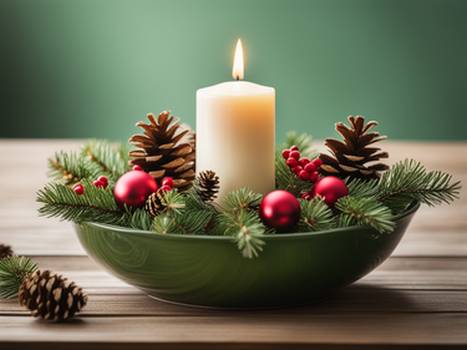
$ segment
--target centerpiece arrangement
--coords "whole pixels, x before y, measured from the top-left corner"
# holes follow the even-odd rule
[[[197,133],[167,112],[146,115],[148,120],[136,124],[143,132],[130,137],[130,146],[98,140],[88,141],[80,151],[56,153],[49,161],[51,182],[38,192],[41,215],[74,221],[80,241],[91,256],[118,277],[160,299],[183,304],[222,307],[258,307],[281,306],[310,302],[365,275],[390,255],[420,204],[435,205],[452,202],[459,194],[460,184],[442,171],[430,171],[417,161],[410,159],[388,166],[382,161],[390,155],[378,146],[386,138],[375,131],[378,122],[366,120],[361,116],[349,116],[347,121],[335,124],[340,139],[328,138],[324,143],[328,151],[320,154],[313,150],[310,135],[289,132],[284,143],[275,148],[275,89],[243,81],[242,48],[238,43],[233,73],[236,80],[197,90]]]

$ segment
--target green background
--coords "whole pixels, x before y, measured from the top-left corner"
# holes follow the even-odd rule
[[[380,130],[393,138],[412,139],[467,140],[467,0],[442,0],[163,0],[0,0],[1,137],[104,137],[124,140],[135,131],[134,122],[144,118],[146,112],[168,109],[190,124],[195,124],[195,89],[230,79],[233,51],[237,36],[242,38],[246,51],[246,79],[277,88],[277,132],[279,136],[289,129],[305,130],[320,138],[333,134],[333,123],[351,114],[361,114],[381,122]]]

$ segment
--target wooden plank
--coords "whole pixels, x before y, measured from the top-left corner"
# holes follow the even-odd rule
[[[420,313],[467,313],[467,298],[465,290],[459,291],[395,290],[372,286],[355,286],[346,288],[322,301],[314,305],[283,309],[255,311],[232,311],[242,316],[271,315],[319,314],[328,315],[334,314],[337,318],[344,314],[352,313],[357,314]],[[183,307],[157,301],[141,294],[104,295],[90,293],[88,305],[81,314],[82,318],[97,316],[113,317],[118,316],[205,316],[218,317],[226,315],[228,311]],[[0,301],[0,316],[25,316],[30,313],[18,304],[17,300]]]
[[[46,342],[63,346],[69,343],[79,344],[83,347],[92,343],[97,349],[101,344],[131,343],[131,349],[137,349],[141,343],[151,343],[159,348],[169,345],[176,346],[180,349],[189,349],[192,345],[228,348],[240,345],[253,347],[258,344],[268,345],[271,349],[288,348],[297,345],[305,345],[313,349],[321,349],[323,344],[359,348],[367,344],[388,345],[405,347],[417,345],[427,347],[467,346],[467,314],[450,313],[417,314],[385,314],[381,315],[355,314],[344,314],[337,318],[333,315],[270,315],[243,315],[234,313],[220,317],[146,317],[89,317],[69,323],[55,324],[41,322],[25,317],[6,316],[2,318],[0,337],[4,344],[13,343],[24,348],[37,348],[37,342]]]

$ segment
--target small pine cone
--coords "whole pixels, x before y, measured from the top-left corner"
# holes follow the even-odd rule
[[[14,253],[11,247],[7,245],[1,244],[0,245],[0,259],[1,259],[13,256]]]
[[[18,296],[20,305],[26,306],[34,317],[39,317],[46,320],[62,321],[71,318],[83,308],[87,302],[87,296],[85,292],[73,282],[62,276],[51,272],[48,270],[38,270],[26,277],[20,287]]]
[[[156,192],[152,193],[148,198],[145,203],[145,209],[149,214],[153,216],[157,216],[165,207],[164,203],[163,202],[163,196],[160,190]]]
[[[208,202],[212,201],[216,198],[219,191],[219,177],[215,173],[215,172],[210,170],[206,170],[201,172],[198,176],[198,182],[197,191],[199,195],[203,201]]]
[[[350,126],[348,126],[343,123],[336,123],[336,131],[343,137],[342,141],[330,138],[325,140],[325,144],[331,153],[331,155],[325,154],[319,154],[322,164],[319,169],[320,173],[326,176],[331,175],[343,178],[349,177],[354,178],[363,178],[365,179],[378,178],[381,172],[390,168],[385,164],[380,162],[381,159],[388,158],[388,153],[383,151],[374,144],[387,138],[382,136],[377,132],[370,130],[376,126],[378,122],[372,121],[365,123],[364,117],[360,116],[349,116],[348,119]]]

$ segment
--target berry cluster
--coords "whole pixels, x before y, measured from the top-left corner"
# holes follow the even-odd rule
[[[293,146],[289,149],[284,149],[281,154],[286,161],[286,163],[288,166],[301,180],[310,182],[315,183],[319,178],[318,168],[322,163],[320,159],[318,158],[311,160],[307,157],[303,157],[302,158],[297,146]]]
[[[91,183],[96,187],[99,188],[106,188],[108,185],[108,179],[107,177],[102,175],[103,176],[100,176],[95,180]],[[81,195],[84,194],[85,190],[84,186],[80,183],[76,183],[72,188],[72,189],[77,195]]]

